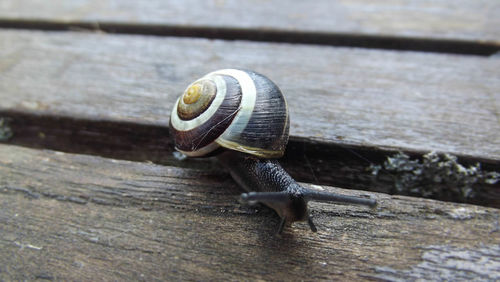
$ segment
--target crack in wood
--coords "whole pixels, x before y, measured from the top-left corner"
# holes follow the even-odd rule
[[[94,155],[117,159],[146,162],[150,162],[178,167],[201,169],[205,171],[224,171],[213,159],[196,159],[180,160],[173,155],[173,148],[167,127],[144,124],[111,121],[107,120],[91,120],[77,119],[63,116],[35,115],[28,113],[9,111],[0,111],[0,116],[9,119],[9,127],[14,134],[6,143],[40,149],[50,149],[64,152]],[[286,170],[299,181],[324,185],[332,185],[354,189],[415,196],[426,196],[412,191],[400,191],[394,186],[397,175],[389,171],[380,171],[376,174],[373,173],[373,167],[386,161],[399,151],[397,148],[384,150],[370,147],[319,142],[291,136],[285,155],[281,161]],[[472,203],[496,207],[500,207],[499,183],[491,184],[479,182],[469,186],[475,190],[475,197],[464,198],[452,193],[430,194],[433,199]],[[464,166],[480,165],[483,171],[500,171],[500,164],[495,160],[465,156],[459,156],[457,162]],[[427,152],[405,152],[408,157],[414,160],[422,159]],[[447,183],[433,183],[433,189],[448,189]],[[97,203],[106,203],[106,199],[91,199]],[[65,199],[83,203],[84,199]],[[221,177],[227,180],[227,174],[222,173]]]
[[[454,39],[438,39],[396,36],[384,36],[328,32],[294,31],[267,28],[263,29],[220,27],[192,26],[186,25],[148,24],[119,22],[91,21],[65,21],[34,19],[0,19],[0,28],[23,29],[57,31],[77,31],[96,32],[116,34],[127,34],[184,37],[232,40],[244,40],[248,41],[305,44],[354,47],[408,51],[414,51],[489,56],[500,51],[500,46],[492,42],[471,41]]]

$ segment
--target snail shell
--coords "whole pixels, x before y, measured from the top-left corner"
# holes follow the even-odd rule
[[[282,232],[286,223],[306,220],[313,232],[317,230],[309,214],[307,206],[308,201],[344,202],[372,206],[376,205],[376,200],[315,191],[301,186],[283,169],[275,158],[282,157],[288,140],[289,118],[287,104],[280,90],[271,80],[260,74],[251,71],[232,69],[223,69],[208,74],[192,83],[176,102],[171,114],[170,128],[177,150],[189,156],[196,157],[211,155],[219,148],[231,149],[216,156],[228,170],[236,182],[248,192],[240,195],[240,202],[248,204],[260,202],[274,209],[281,218],[278,233]]]
[[[170,127],[174,140],[176,149],[188,156],[197,157],[209,155],[221,147],[246,153],[263,158],[280,158],[283,154],[289,137],[289,117],[287,103],[280,90],[272,81],[262,75],[252,71],[233,69],[222,69],[208,74],[197,80],[187,87],[183,94],[177,101],[171,114]]]

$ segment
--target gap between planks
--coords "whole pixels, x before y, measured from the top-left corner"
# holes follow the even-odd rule
[[[362,38],[406,38],[463,40],[467,42],[479,42],[499,45],[499,21],[497,16],[500,7],[496,0],[470,1],[466,0],[424,1],[369,1],[365,0],[345,1],[318,0],[313,3],[298,0],[283,2],[278,0],[260,1],[216,1],[188,0],[180,2],[173,0],[152,0],[140,3],[132,0],[110,0],[103,3],[97,3],[93,1],[68,1],[61,5],[58,1],[4,0],[0,9],[0,17],[9,21],[45,22],[85,24],[92,28],[101,24],[101,31],[108,27],[125,28],[119,25],[138,27],[144,26],[152,28],[160,27],[171,28],[185,32],[207,33],[235,31],[265,31],[290,32],[292,40],[298,34],[324,35],[329,33],[335,36],[354,35],[369,35]],[[274,33],[269,36],[277,37]],[[235,36],[229,33],[230,38]],[[250,37],[257,36],[251,33]]]
[[[183,37],[229,40],[239,40],[263,42],[322,45],[342,47],[354,47],[374,49],[382,49],[404,51],[413,51],[486,56],[493,55],[500,51],[500,45],[494,42],[482,41],[472,41],[456,39],[446,39],[376,35],[349,33],[301,31],[300,30],[292,31],[268,28],[264,29],[195,26],[156,24],[126,23],[98,21],[93,22],[79,21],[36,20],[22,19],[0,19],[0,28],[54,31],[76,31],[99,32],[114,34],[149,35],[160,36]]]
[[[86,154],[118,159],[154,163],[179,167],[211,169],[219,166],[211,159],[196,159],[180,160],[173,156],[173,145],[169,135],[169,127],[120,121],[104,120],[87,120],[80,118],[62,116],[38,115],[31,112],[9,111],[0,111],[0,118],[3,118],[4,128],[10,131],[12,136],[2,142],[9,144],[41,149],[48,149],[71,153]],[[403,151],[396,148],[369,147],[352,145],[348,146],[333,142],[319,142],[305,138],[291,138],[282,163],[289,173],[299,181],[324,185],[331,185],[354,189],[432,198],[445,201],[463,202],[495,207],[500,207],[498,184],[475,183],[472,187],[475,193],[474,197],[464,198],[451,192],[425,195],[426,190],[408,189],[403,191],[396,189],[401,177],[406,178],[405,174],[400,175],[396,172],[384,171],[375,175],[373,170],[375,166],[383,166],[388,159]],[[471,156],[459,156],[458,163],[466,168],[479,163],[483,171],[500,171],[500,165],[498,160],[479,158]],[[404,150],[404,153],[411,157],[412,161],[422,159],[425,152]],[[432,183],[433,189],[450,190],[450,183]]]

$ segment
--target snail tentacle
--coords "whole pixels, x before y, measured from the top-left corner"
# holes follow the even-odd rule
[[[308,220],[308,225],[309,225],[312,232],[317,232],[317,229],[314,223],[313,222],[312,218],[309,215],[307,222]]]
[[[372,207],[376,206],[376,200],[372,199],[344,195],[328,192],[315,191],[308,189],[304,195],[308,201],[332,202],[339,202],[355,204],[364,205]]]

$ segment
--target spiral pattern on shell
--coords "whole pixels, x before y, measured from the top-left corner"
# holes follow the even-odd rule
[[[246,153],[265,158],[277,158],[282,156],[288,141],[289,123],[289,115],[286,101],[278,87],[265,76],[252,71],[233,69],[223,69],[208,74],[189,85],[183,94],[176,102],[171,114],[170,129],[177,150],[189,156],[197,157],[208,155],[221,147]]]

